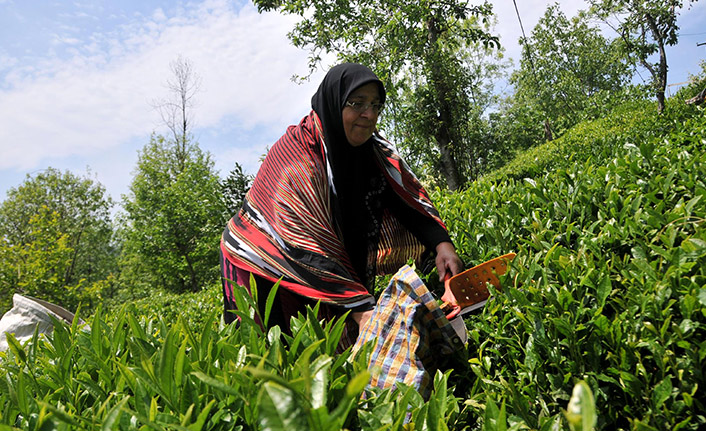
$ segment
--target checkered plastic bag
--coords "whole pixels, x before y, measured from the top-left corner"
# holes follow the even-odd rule
[[[466,329],[461,317],[451,323],[440,308],[436,299],[411,267],[405,264],[392,278],[380,297],[371,317],[363,328],[352,350],[356,354],[368,343],[372,343],[369,367],[373,375],[368,385],[381,388],[394,387],[399,382],[415,387],[426,400],[430,395],[436,370],[443,369],[451,363],[457,360],[460,353],[465,352]]]

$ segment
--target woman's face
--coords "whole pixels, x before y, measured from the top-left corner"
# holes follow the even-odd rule
[[[344,132],[349,143],[355,147],[362,145],[371,137],[375,130],[378,116],[378,112],[371,106],[363,112],[358,112],[348,106],[344,106],[342,114]],[[380,103],[380,97],[377,83],[371,82],[355,89],[348,97],[347,102],[359,102],[369,104],[376,103]]]

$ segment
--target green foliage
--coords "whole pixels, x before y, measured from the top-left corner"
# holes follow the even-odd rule
[[[418,146],[418,142],[434,142],[434,151],[424,151],[424,157],[432,159],[433,169],[440,174],[450,189],[456,190],[464,184],[460,156],[467,153],[468,147],[463,141],[468,137],[464,133],[474,117],[468,108],[472,105],[472,92],[480,89],[479,85],[473,85],[472,70],[464,64],[468,52],[499,45],[497,37],[490,35],[485,25],[491,12],[489,4],[472,5],[464,1],[443,1],[401,2],[393,0],[357,0],[353,2],[327,1],[308,2],[300,0],[256,0],[255,4],[260,11],[278,10],[301,18],[289,36],[295,46],[310,48],[310,67],[313,71],[320,62],[322,53],[334,53],[342,60],[361,62],[374,70],[386,85],[388,96],[386,103],[392,106],[388,113],[395,128],[392,132],[399,141],[409,140],[411,145]],[[413,99],[418,103],[407,105],[401,103],[405,97]]]
[[[624,101],[643,98],[638,87],[629,85],[633,63],[624,52],[620,44],[602,37],[599,27],[591,26],[586,14],[582,12],[570,19],[563,14],[557,5],[550,5],[528,38],[522,40],[523,50],[520,67],[513,72],[510,80],[516,91],[501,104],[499,112],[489,115],[490,139],[493,143],[489,159],[483,168],[486,173],[507,163],[515,154],[561,136],[573,126],[588,119],[596,119],[607,114],[618,104]]]
[[[520,179],[540,175],[544,172],[568,167],[589,161],[599,165],[608,161],[614,153],[627,143],[635,144],[649,140],[657,139],[672,129],[682,120],[695,112],[695,108],[683,106],[683,100],[677,97],[670,101],[675,111],[672,116],[664,117],[657,115],[651,102],[641,100],[618,105],[608,114],[595,120],[584,121],[569,130],[560,138],[538,145],[520,153],[503,167],[485,176],[484,181],[496,181],[506,178]]]
[[[139,289],[121,289],[103,302],[106,311],[110,313],[117,313],[126,304],[130,304],[131,311],[140,316],[159,316],[167,322],[176,322],[182,318],[190,327],[202,327],[206,321],[210,319],[214,311],[223,308],[222,287],[219,283],[214,283],[197,292],[178,293],[154,288],[143,291]]]
[[[2,313],[10,308],[13,293],[41,296],[55,302],[75,306],[82,295],[80,291],[81,286],[68,286],[65,281],[65,274],[69,270],[74,250],[68,246],[68,235],[60,231],[58,227],[58,214],[44,211],[30,218],[28,227],[32,229],[35,234],[27,243],[0,247],[0,257],[3,263],[0,278],[2,282],[0,289],[3,295]]]
[[[46,338],[36,337],[23,346],[9,336],[10,350],[0,354],[0,428],[35,430],[45,429],[180,430],[301,430],[380,429],[401,430],[407,415],[430,429],[446,429],[457,409],[456,399],[447,390],[447,375],[437,375],[431,401],[425,404],[416,392],[403,387],[393,391],[375,391],[364,399],[360,398],[370,376],[366,369],[367,357],[365,353],[353,358],[350,351],[335,353],[344,321],[339,320],[323,324],[316,319],[316,309],[308,309],[307,314],[292,320],[292,336],[283,336],[277,326],[265,333],[253,319],[257,308],[245,289],[241,287],[236,292],[241,325],[220,326],[214,311],[197,327],[180,318],[176,321],[138,315],[132,304],[106,315],[100,307],[89,321],[90,329],[56,322],[53,334]]]
[[[706,140],[706,117],[695,108],[674,106],[670,117],[647,115],[639,104],[632,112],[625,106],[605,120],[581,125],[549,152],[527,158],[527,166],[516,165],[505,177],[498,175],[495,181],[480,181],[463,193],[433,196],[454,235],[453,239],[467,262],[476,263],[511,250],[518,252],[502,294],[467,322],[471,330],[470,355],[475,380],[464,397],[469,408],[479,419],[503,399],[508,426],[551,429],[564,422],[560,410],[567,405],[574,383],[585,380],[595,397],[598,429],[702,429],[706,424],[706,401],[699,391],[705,384],[706,332],[706,302],[703,295],[706,282]]]
[[[491,173],[505,165],[531,147],[539,145],[547,140],[547,131],[549,124],[546,115],[535,106],[517,103],[511,98],[501,101],[499,111],[488,114],[488,127],[490,131],[488,139],[494,143],[493,150],[489,155],[483,168],[483,174]]]
[[[597,420],[594,397],[589,385],[584,381],[580,381],[574,386],[565,415],[569,424],[571,431],[589,431],[593,430]]]
[[[460,182],[464,183],[476,179],[498,142],[488,139],[491,134],[487,122],[483,117],[487,110],[496,103],[499,98],[494,92],[494,81],[503,74],[508,64],[502,61],[502,50],[488,46],[479,41],[459,41],[460,34],[450,29],[441,36],[438,45],[441,52],[433,63],[425,64],[421,71],[411,70],[405,72],[405,79],[401,80],[393,87],[397,92],[392,94],[393,106],[381,119],[382,129],[388,132],[405,156],[405,160],[413,166],[420,177],[428,178],[441,187],[447,187],[450,183],[445,165],[454,161]],[[465,21],[465,26],[481,28],[488,33],[492,30],[491,21],[472,18]],[[445,151],[443,147],[430,148],[430,142],[449,142]],[[439,92],[444,91],[445,97],[439,100]],[[444,151],[452,157],[445,160]],[[447,127],[445,123],[454,123]]]
[[[523,54],[519,69],[513,73],[511,81],[515,86],[514,104],[522,108],[529,106],[541,113],[551,126],[551,133],[558,135],[583,119],[590,113],[592,118],[606,112],[625,96],[623,90],[631,76],[631,63],[622,52],[619,45],[604,38],[597,27],[590,26],[586,15],[581,13],[569,20],[560,10],[558,4],[549,6],[527,40],[523,41]]]
[[[56,302],[66,307],[75,308],[81,302],[86,306],[92,306],[100,297],[101,290],[111,280],[116,269],[117,255],[112,238],[113,233],[109,213],[112,203],[103,186],[89,178],[81,178],[71,173],[49,168],[33,177],[29,176],[20,186],[10,189],[6,198],[0,206],[0,314],[9,309],[13,293],[27,294]]]
[[[658,102],[658,112],[663,112],[665,108],[665,91],[667,83],[668,64],[665,50],[666,46],[674,46],[678,41],[678,33],[677,16],[684,3],[689,4],[698,0],[640,0],[588,0],[593,14],[607,21],[618,19],[618,24],[611,23],[611,27],[618,32],[620,41],[628,52],[649,71],[651,78],[651,86]],[[652,55],[657,53],[657,62],[651,62]]]
[[[236,214],[240,208],[247,192],[251,187],[254,176],[244,172],[242,167],[237,161],[227,177],[221,182],[221,194],[223,198],[225,207],[228,214]]]
[[[130,286],[146,282],[151,286],[179,292],[197,291],[207,284],[217,280],[218,270],[217,243],[228,216],[221,195],[221,188],[210,155],[203,153],[196,143],[166,141],[161,137],[153,137],[140,154],[136,171],[128,196],[124,196],[124,210],[123,224],[124,249],[123,262],[131,266],[131,272],[126,274],[123,283]]]
[[[145,285],[117,292],[87,320],[91,329],[57,322],[52,336],[36,336],[23,346],[9,335],[10,351],[0,353],[0,429],[231,430],[267,429],[272,430],[407,430],[411,429],[536,430],[698,430],[706,427],[706,376],[706,115],[682,101],[704,85],[703,79],[669,101],[668,115],[657,115],[647,101],[625,104],[599,120],[581,122],[556,141],[521,154],[514,162],[457,193],[434,191],[432,195],[463,259],[471,265],[513,250],[518,254],[503,281],[503,287],[480,313],[468,317],[470,373],[437,373],[431,398],[425,402],[415,389],[400,385],[394,390],[364,389],[369,378],[366,349],[354,358],[349,351],[336,352],[344,321],[319,322],[315,308],[293,320],[291,337],[274,328],[264,332],[254,319],[258,308],[244,287],[235,290],[241,325],[222,325],[220,287],[214,282],[201,292],[178,294]],[[19,259],[46,292],[66,287],[52,274],[65,272],[66,255],[75,254],[58,211],[40,206],[27,221],[28,237],[21,247],[2,242],[0,280],[9,280],[17,272],[11,263]],[[125,262],[142,263],[138,254],[127,254]],[[149,175],[169,177],[155,168]]]

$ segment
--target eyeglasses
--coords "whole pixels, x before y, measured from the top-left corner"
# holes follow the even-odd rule
[[[373,113],[377,115],[382,111],[384,107],[384,103],[374,103],[356,102],[346,101],[345,106],[349,107],[356,112],[361,113],[366,112],[370,108],[372,108]]]

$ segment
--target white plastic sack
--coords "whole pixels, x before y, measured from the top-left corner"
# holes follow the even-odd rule
[[[74,314],[63,308],[57,305],[35,298],[14,294],[13,297],[13,308],[3,315],[0,321],[0,351],[6,351],[9,347],[6,338],[6,333],[13,333],[15,337],[18,341],[23,342],[29,339],[33,336],[36,327],[38,327],[38,332],[44,334],[53,332],[53,325],[50,315],[60,321],[64,321],[71,325],[74,318]]]

